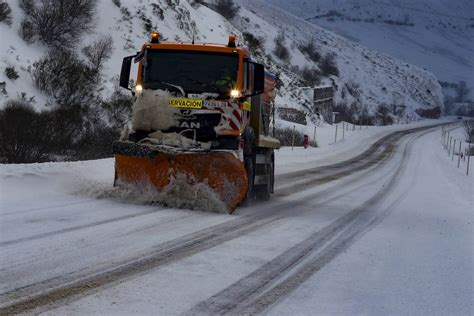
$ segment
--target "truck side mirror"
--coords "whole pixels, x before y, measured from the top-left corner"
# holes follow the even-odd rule
[[[122,87],[128,90],[132,90],[129,88],[130,74],[132,59],[137,55],[132,55],[134,56],[129,56],[124,58],[123,61],[120,76],[120,82],[119,80],[120,87]]]
[[[255,63],[254,66],[254,88],[253,95],[258,95],[264,93],[265,77],[264,65]]]

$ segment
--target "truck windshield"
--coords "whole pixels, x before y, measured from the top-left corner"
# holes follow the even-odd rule
[[[238,55],[236,54],[170,50],[148,50],[146,56],[146,61],[143,76],[143,84],[144,88],[153,89],[161,89],[176,92],[185,92],[186,95],[190,93],[199,94],[208,92],[218,94],[220,98],[228,98],[230,90],[236,85],[238,66]]]

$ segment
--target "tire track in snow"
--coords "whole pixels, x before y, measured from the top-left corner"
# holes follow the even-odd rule
[[[151,252],[121,263],[117,263],[104,271],[93,273],[86,272],[84,276],[72,274],[65,277],[58,277],[0,294],[0,301],[17,301],[12,304],[0,307],[0,315],[21,313],[29,310],[83,294],[91,290],[170,263],[191,255],[208,249],[248,233],[277,220],[282,217],[268,217],[262,219],[244,218],[221,224],[159,245]]]
[[[19,313],[46,306],[51,309],[56,304],[85,295],[90,291],[111,283],[116,282],[181,259],[203,251],[239,237],[285,217],[293,213],[295,206],[303,206],[307,201],[296,202],[292,201],[280,203],[276,199],[277,205],[269,204],[256,214],[245,216],[216,225],[155,246],[153,250],[116,263],[111,267],[105,268],[100,271],[84,271],[50,279],[0,294],[0,314],[6,314]],[[360,166],[344,172],[338,177],[331,176],[320,179],[318,183],[326,183],[362,170]],[[326,198],[329,192],[324,191],[313,194],[306,199]],[[410,131],[405,131],[403,135],[420,129],[419,127]],[[384,143],[392,140],[385,138]],[[434,128],[430,126],[422,129]],[[329,199],[336,199],[339,195]],[[362,160],[364,155],[359,155]],[[355,159],[350,159],[352,164]]]
[[[30,310],[39,306],[46,305],[88,292],[94,289],[161,266],[208,249],[256,230],[263,226],[279,220],[293,213],[293,209],[288,210],[289,206],[294,206],[295,202],[286,202],[278,206],[270,206],[256,215],[249,215],[204,229],[170,241],[157,245],[153,253],[147,252],[116,263],[113,267],[104,268],[99,271],[91,271],[84,269],[77,273],[71,273],[65,276],[56,277],[0,294],[0,302],[8,302],[17,301],[17,303],[6,305],[0,307],[0,316],[4,313],[17,313]],[[331,201],[341,198],[345,193],[335,195],[332,189],[328,188],[309,197],[317,199],[327,199],[316,205],[312,205],[307,211],[312,211],[313,206],[321,206]],[[359,180],[353,179],[343,186],[348,186]],[[176,257],[171,256],[181,252],[182,256]],[[191,243],[195,249],[188,247]]]
[[[97,199],[85,199],[87,200],[59,204],[47,206],[34,208],[22,209],[15,211],[0,213],[0,217],[6,216],[17,215],[44,210],[48,210],[77,205],[92,203],[97,201]]]
[[[149,210],[142,212],[134,214],[124,215],[122,216],[86,224],[79,225],[59,230],[35,235],[7,241],[0,242],[0,247],[4,247],[28,241],[31,241],[45,238],[61,234],[75,231],[89,228],[110,223],[121,221],[133,218],[146,215],[157,212],[157,208],[154,208]]]
[[[83,271],[65,276],[50,279],[0,294],[0,302],[10,302],[11,304],[0,307],[0,314],[7,313],[19,313],[28,311],[32,309],[46,305],[50,308],[54,305],[84,295],[95,289],[178,260],[185,257],[208,249],[256,230],[263,226],[271,223],[290,215],[295,210],[287,208],[295,206],[295,202],[291,201],[277,206],[269,206],[257,215],[246,216],[202,230],[157,246],[155,254],[146,253],[138,256],[139,260],[135,259],[121,263],[116,263],[114,267],[97,272]],[[338,199],[348,192],[334,195],[333,189],[329,188],[311,195],[308,199],[327,199],[317,205],[313,205],[308,211],[312,211],[313,207],[323,205],[331,201]],[[353,179],[342,186],[348,186],[359,180]],[[288,211],[278,217],[274,216],[283,211]],[[193,250],[187,245],[191,243],[195,246]]]
[[[413,141],[431,131],[426,131],[412,138],[405,147],[402,158],[396,170],[386,185],[371,198],[364,203],[286,251],[248,275],[215,295],[197,305],[187,312],[191,315],[221,315],[225,314],[234,315],[252,315],[263,311],[277,301],[286,296],[352,244],[360,236],[383,219],[388,213],[392,206],[380,211],[375,208],[398,181],[401,173],[404,169]],[[291,275],[282,282],[274,285],[279,279],[284,278],[287,274]],[[315,256],[307,262],[301,262],[311,256]]]
[[[383,137],[370,146],[366,151],[348,160],[325,166],[296,171],[281,175],[275,179],[283,182],[301,179],[308,179],[299,183],[293,184],[287,188],[278,189],[277,195],[286,195],[297,192],[308,186],[313,186],[317,184],[322,180],[324,181],[326,177],[330,179],[334,177],[338,179],[345,176],[349,172],[353,173],[353,169],[358,168],[361,170],[369,168],[385,159],[392,152],[394,144],[404,136],[408,134],[424,130],[428,128],[435,128],[443,124],[439,124],[427,127],[422,127],[401,131],[397,131]],[[378,156],[372,157],[375,153]]]

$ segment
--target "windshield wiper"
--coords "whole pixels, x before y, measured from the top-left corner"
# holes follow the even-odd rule
[[[177,85],[176,85],[162,81],[156,80],[154,80],[153,83],[156,83],[172,87],[174,88],[183,95],[184,98],[186,95],[184,90],[181,86]]]
[[[208,87],[212,88],[216,91],[218,92],[219,96],[221,96],[225,93],[216,85],[214,85],[198,81],[189,77],[183,77],[186,79],[191,81],[204,87]]]

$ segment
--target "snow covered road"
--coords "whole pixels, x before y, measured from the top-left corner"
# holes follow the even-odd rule
[[[2,182],[9,185],[3,189],[1,222],[0,313],[19,312],[118,314],[176,314],[185,312],[206,314],[268,311],[275,314],[344,313],[381,313],[380,305],[375,300],[373,290],[360,275],[375,264],[386,274],[371,279],[377,287],[384,283],[391,301],[385,304],[385,312],[398,313],[397,298],[408,300],[400,290],[402,281],[388,287],[385,282],[396,272],[410,271],[408,280],[416,283],[417,278],[431,280],[431,286],[447,282],[410,265],[415,258],[417,242],[411,243],[405,265],[399,266],[393,263],[405,249],[403,243],[410,243],[405,225],[428,219],[447,220],[446,229],[453,237],[440,244],[457,250],[453,261],[445,260],[443,255],[433,255],[432,269],[450,268],[452,263],[458,264],[456,271],[465,275],[464,282],[458,283],[457,301],[450,296],[433,295],[439,305],[445,299],[445,312],[473,311],[468,299],[472,296],[472,213],[472,177],[459,178],[447,173],[440,161],[444,153],[439,143],[439,129],[409,133],[388,134],[367,144],[364,155],[353,151],[353,157],[324,168],[318,166],[278,175],[276,197],[267,203],[239,209],[235,216],[192,211],[168,209],[156,206],[125,203],[108,198],[99,200],[78,194],[47,196],[53,192],[64,192],[64,186],[82,192],[86,190],[80,185],[73,185],[78,179],[65,178],[53,184],[54,171],[35,172],[30,165],[21,173],[6,169],[2,174]],[[430,245],[432,253],[436,253],[440,237],[419,223],[422,229],[413,231],[422,246]],[[98,180],[112,173],[110,160],[96,162],[89,170]],[[81,163],[70,163],[62,172],[73,176],[85,171]],[[373,253],[370,257],[347,254],[361,245]],[[426,207],[418,196],[432,193],[436,198]],[[410,304],[404,304],[410,312],[416,311],[419,301],[412,294]],[[394,217],[400,217],[387,233],[379,230]],[[331,294],[319,284],[324,275],[328,287],[334,277]],[[395,253],[382,247],[387,241],[397,245]],[[462,186],[461,191],[454,189],[457,182]],[[33,206],[31,196],[38,201]],[[336,269],[334,275],[326,271]],[[457,204],[449,203],[455,197]],[[325,304],[318,302],[322,296]],[[406,211],[415,208],[417,212]]]

